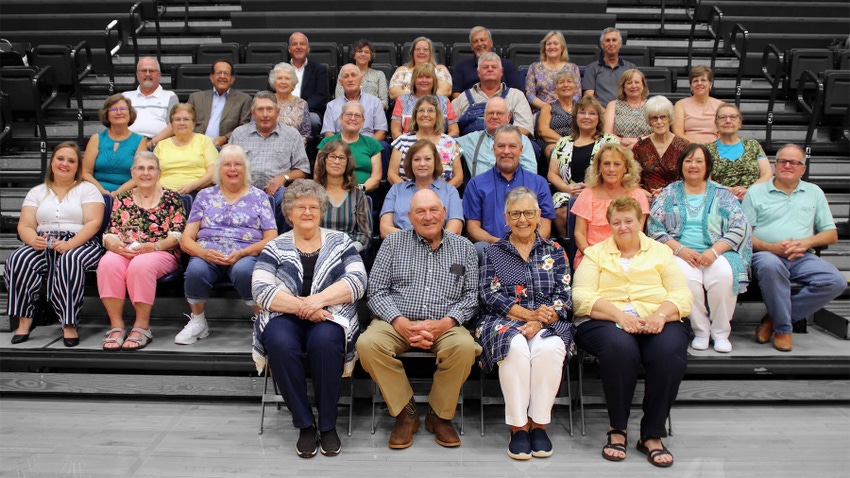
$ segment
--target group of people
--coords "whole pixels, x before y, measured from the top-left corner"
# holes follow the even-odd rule
[[[696,66],[689,77],[693,95],[674,104],[662,96],[650,97],[642,74],[618,55],[621,40],[615,28],[601,33],[602,56],[579,75],[560,32],[549,32],[541,43],[541,60],[529,69],[525,93],[516,87],[516,66],[492,52],[490,31],[476,26],[469,39],[477,59],[456,64],[453,75],[435,62],[432,42],[423,36],[412,43],[409,63],[398,68],[388,85],[369,68],[375,52],[367,40],[352,48],[353,64],[342,67],[336,99],[326,104],[313,96],[324,69],[306,59],[310,43],[298,32],[290,40],[291,63],[277,64],[269,76],[270,90],[251,97],[231,88],[235,79],[230,63],[219,60],[211,68],[212,91],[194,93],[184,105],[159,85],[159,65],[151,57],[139,60],[137,90],[107,98],[98,114],[106,130],[91,137],[84,154],[74,142],[55,147],[45,181],[26,195],[18,228],[23,245],[5,262],[9,314],[19,320],[12,344],[29,339],[39,287],[46,281],[47,299],[61,322],[64,346],[78,346],[77,319],[83,301],[84,272],[96,269],[99,294],[110,319],[102,350],[138,351],[154,340],[149,321],[158,280],[183,267],[189,321],[173,341],[187,345],[210,335],[204,308],[213,287],[229,283],[253,311],[253,357],[259,372],[269,367],[300,432],[295,451],[302,457],[339,454],[342,444],[335,430],[340,383],[358,360],[380,388],[395,423],[387,444],[394,449],[410,447],[421,420],[399,354],[412,349],[434,352],[437,365],[424,424],[442,447],[461,445],[452,421],[460,390],[476,361],[486,373],[498,368],[510,433],[508,455],[519,460],[553,455],[553,445],[546,431],[564,367],[577,346],[598,357],[611,426],[601,455],[612,462],[625,459],[630,407],[639,370],[646,370],[646,389],[637,448],[654,466],[671,467],[674,458],[661,441],[664,425],[687,365],[687,348],[731,352],[730,325],[737,298],[753,277],[759,282],[768,312],[756,331],[756,340],[790,352],[792,327],[845,290],[846,279],[812,250],[837,241],[837,232],[822,190],[803,180],[807,157],[800,147],[787,144],[776,153],[775,172],[757,141],[738,138],[743,116],[737,108],[710,97],[711,70]],[[368,274],[362,257],[376,235],[371,203],[385,178],[392,186],[381,199],[377,229],[382,240]],[[304,141],[318,132],[325,134],[311,168]],[[362,332],[356,302],[367,296],[372,321]],[[308,401],[303,354],[312,377],[317,416]],[[128,293],[136,315],[128,334],[122,311]],[[559,241],[573,220],[572,257]],[[395,101],[390,131],[386,124],[387,99]],[[381,154],[391,149],[389,169],[383,178]],[[540,144],[531,142],[537,110]],[[803,289],[791,296],[792,281]]]

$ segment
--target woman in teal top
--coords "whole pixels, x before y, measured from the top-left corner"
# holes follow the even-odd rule
[[[104,194],[111,194],[115,196],[134,187],[134,183],[131,178],[130,171],[135,153],[147,149],[142,136],[129,130],[129,126],[133,124],[137,116],[136,110],[132,106],[131,101],[118,93],[107,98],[98,113],[98,117],[106,129],[97,134],[92,135],[85,149],[83,160],[83,179],[92,183]]]

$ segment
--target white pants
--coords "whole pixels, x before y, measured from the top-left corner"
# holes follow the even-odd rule
[[[561,382],[563,362],[567,352],[563,341],[559,336],[541,337],[543,330],[530,339],[518,334],[511,340],[509,353],[499,364],[499,378],[505,402],[506,424],[518,427],[526,425],[529,418],[537,424],[548,424],[551,420],[551,411]]]
[[[709,266],[702,266],[695,268],[679,257],[674,257],[685,275],[694,298],[691,309],[690,320],[696,337],[706,337],[710,335],[713,339],[728,339],[731,332],[730,322],[734,313],[737,300],[737,296],[733,292],[733,283],[734,279],[731,267],[725,257],[721,256]],[[709,302],[706,306],[706,295]]]

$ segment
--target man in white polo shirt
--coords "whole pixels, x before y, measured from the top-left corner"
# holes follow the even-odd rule
[[[136,73],[139,86],[136,90],[124,92],[123,95],[130,100],[137,113],[137,120],[130,126],[130,130],[151,139],[168,127],[170,110],[178,103],[178,98],[174,92],[163,89],[160,84],[161,74],[160,66],[156,58],[144,57],[138,61]],[[148,147],[154,146],[149,140]]]

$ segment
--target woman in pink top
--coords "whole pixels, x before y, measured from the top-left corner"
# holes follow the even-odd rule
[[[571,210],[576,217],[574,236],[577,248],[574,270],[579,266],[585,249],[606,239],[611,236],[611,231],[606,215],[608,207],[612,200],[624,196],[630,196],[638,201],[643,212],[640,227],[642,231],[649,209],[646,192],[639,187],[641,168],[628,148],[616,143],[602,145],[587,172],[585,179],[587,186],[577,198]]]
[[[713,81],[713,74],[710,68],[703,66],[696,66],[689,72],[689,83],[693,96],[678,101],[675,106],[674,113],[673,134],[682,137],[693,143],[706,144],[714,141],[719,137],[714,117],[718,108],[723,101],[709,96]]]

